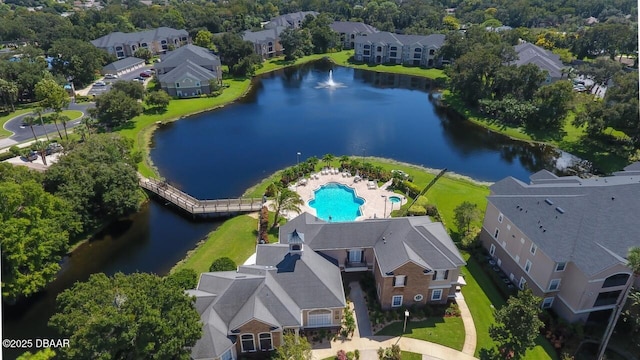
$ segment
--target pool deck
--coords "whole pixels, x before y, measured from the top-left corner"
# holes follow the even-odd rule
[[[408,200],[402,195],[385,189],[391,184],[391,180],[378,187],[376,181],[375,188],[369,186],[369,181],[365,180],[355,181],[355,176],[345,176],[341,173],[336,174],[337,170],[333,172],[320,172],[314,174],[309,178],[300,181],[289,187],[298,193],[304,201],[304,205],[300,207],[302,212],[307,212],[316,216],[316,210],[308,205],[309,201],[314,199],[314,191],[328,183],[339,183],[354,189],[357,196],[365,200],[364,204],[360,208],[362,215],[356,218],[355,221],[359,221],[367,219],[389,217],[392,210],[396,210]],[[388,199],[391,195],[401,199],[401,203],[393,203]],[[299,214],[291,213],[285,215],[289,220]]]

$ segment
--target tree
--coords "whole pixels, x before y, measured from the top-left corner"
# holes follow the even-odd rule
[[[16,359],[18,360],[47,360],[55,358],[56,353],[55,352],[55,351],[50,348],[45,348],[45,349],[38,351],[37,352],[33,354],[30,352],[26,352],[21,355]]]
[[[52,316],[49,322],[61,335],[70,339],[70,346],[59,350],[68,358],[87,359],[99,358],[106,359],[141,359],[145,358],[168,359],[189,359],[190,349],[201,336],[202,330],[199,316],[193,305],[193,301],[182,289],[167,282],[162,278],[152,274],[137,273],[129,275],[117,273],[112,278],[100,273],[91,275],[87,282],[78,282],[72,287],[59,294],[56,301],[58,312]]]
[[[24,116],[22,120],[23,123],[28,125],[30,128],[32,132],[33,138],[34,136],[34,141],[38,141],[37,137],[34,130],[33,126],[36,120],[35,117],[31,116]]]
[[[139,47],[134,53],[134,57],[139,58],[145,60],[145,62],[148,62],[153,57],[153,53],[147,48]]]
[[[614,86],[608,89],[604,99],[607,109],[605,118],[608,126],[625,132],[636,144],[640,144],[640,115],[638,111],[639,105],[638,72],[629,72],[631,73],[620,74],[614,77]]]
[[[479,219],[480,215],[477,205],[468,201],[464,201],[454,209],[454,220],[459,231],[465,230],[463,231],[466,233],[470,232],[471,223]]]
[[[489,333],[492,339],[498,344],[498,348],[503,357],[511,359],[518,359],[522,358],[527,349],[535,347],[535,339],[539,334],[539,330],[544,324],[538,317],[540,313],[540,298],[534,296],[529,288],[518,293],[517,296],[509,298],[506,305],[495,311],[495,323],[490,326]]]
[[[331,29],[330,25],[332,24],[333,20],[325,13],[324,13],[317,16],[307,15],[303,23],[302,27],[309,30],[313,45],[313,51],[316,53],[326,53],[330,48],[335,48],[339,38],[337,33]]]
[[[557,129],[561,128],[564,122],[574,95],[571,83],[567,81],[559,81],[539,88],[534,95],[534,103],[537,108],[535,115],[530,117],[529,121],[526,125],[533,129]]]
[[[221,36],[214,37],[213,42],[219,52],[222,64],[228,65],[230,74],[236,76],[245,76],[253,74],[255,66],[261,62],[260,57],[255,53],[253,45],[251,42],[245,41],[237,34],[226,33]]]
[[[271,227],[271,229],[274,229],[278,223],[279,217],[283,211],[288,211],[293,212],[300,213],[300,206],[304,204],[304,202],[298,193],[287,188],[286,187],[278,186],[278,189],[275,195],[272,206],[272,210],[275,211],[274,222]]]
[[[40,184],[41,176],[30,171],[24,173],[20,170],[14,170],[10,164],[1,164],[0,169],[0,197],[2,201],[0,207],[0,242],[2,249],[2,295],[4,300],[9,302],[32,295],[43,288],[54,279],[60,268],[59,262],[68,249],[69,237],[79,234],[80,224],[68,203],[62,199],[46,192]]]
[[[144,86],[141,82],[128,81],[124,81],[120,80],[112,84],[112,90],[122,91],[130,97],[137,100],[143,100],[145,96],[146,91]]]
[[[95,74],[101,70],[104,65],[116,60],[113,56],[108,54],[105,50],[99,49],[87,41],[80,39],[75,39],[67,38],[55,41],[49,52],[54,58],[52,62],[52,69],[54,73],[61,75],[66,79],[71,79],[79,88],[89,84],[94,80]]]
[[[35,90],[36,100],[40,102],[40,105],[46,109],[51,109],[55,112],[60,112],[69,105],[70,100],[67,92],[52,78],[48,77],[41,80],[35,86]]]
[[[15,111],[15,105],[14,105],[18,98],[18,89],[17,85],[13,82],[4,80],[5,79],[0,78],[0,99],[1,97],[4,105],[4,108],[8,110],[10,106],[11,112]]]
[[[401,350],[399,346],[400,345],[394,344],[392,346],[388,348],[384,348],[380,347],[377,351],[378,357],[379,360],[400,360],[402,359]]]
[[[160,110],[165,110],[171,101],[171,97],[164,91],[160,90],[158,91],[154,91],[149,93],[144,101],[150,106]]]
[[[283,47],[283,52],[285,55],[285,60],[290,61],[303,56],[311,54],[313,50],[313,45],[311,35],[308,29],[300,29],[286,28],[280,35],[280,42]]]
[[[168,275],[164,280],[172,285],[185,290],[189,289],[193,289],[197,286],[198,280],[198,274],[194,269],[185,268]]]
[[[102,223],[125,216],[137,211],[140,197],[138,187],[138,179],[135,167],[140,158],[139,154],[131,153],[132,141],[121,137],[116,134],[97,134],[90,137],[69,151],[47,170],[44,181],[45,188],[50,192],[66,199],[71,205],[73,209],[80,217],[85,231],[92,229]]]
[[[322,158],[322,161],[325,162],[326,165],[329,166],[331,162],[335,159],[335,156],[333,154],[327,153],[329,154],[325,154]]]
[[[99,96],[96,100],[94,109],[90,109],[90,114],[97,119],[98,122],[105,126],[112,128],[124,125],[136,116],[141,114],[143,111],[142,105],[122,91],[117,90],[113,90]]]
[[[213,42],[213,35],[210,31],[206,30],[201,30],[197,32],[193,42],[196,45],[204,48],[211,49],[214,47]]]
[[[235,262],[231,259],[227,257],[222,257],[215,260],[214,261],[211,266],[209,270],[209,271],[213,272],[220,271],[233,271],[237,270],[237,266]]]
[[[33,114],[37,114],[41,125],[44,127],[44,123],[42,115],[44,112],[45,110],[46,109],[39,104],[34,108],[33,109]],[[50,140],[46,131],[44,131],[47,141],[49,142]]]
[[[58,121],[60,118],[60,112],[56,111],[49,115],[49,120],[50,118],[53,122],[55,126],[60,139],[62,139],[62,136],[58,126]],[[65,126],[66,128],[66,125]]]
[[[285,331],[283,334],[283,344],[278,347],[273,358],[275,360],[288,360],[292,359],[301,360],[311,360],[312,356],[311,350],[311,346],[305,337],[300,337],[289,331]]]

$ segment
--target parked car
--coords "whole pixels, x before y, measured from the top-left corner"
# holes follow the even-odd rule
[[[34,151],[30,151],[27,155],[26,157],[28,161],[33,161],[38,159],[38,154]]]
[[[150,72],[145,71],[140,73],[140,77],[147,78],[152,76],[152,73]]]
[[[94,84],[94,86],[106,86],[106,82],[102,81],[96,81]]]
[[[107,74],[103,77],[106,79],[117,79],[118,77],[118,75],[114,74]]]
[[[132,80],[136,82],[141,82],[141,83],[145,81],[145,78],[144,78],[140,76],[137,77]]]
[[[583,92],[587,90],[587,89],[584,85],[580,84],[576,85],[573,88],[574,91]]]
[[[49,144],[46,149],[46,154],[49,155],[60,152],[64,150],[63,146],[58,143],[54,143],[56,142]]]

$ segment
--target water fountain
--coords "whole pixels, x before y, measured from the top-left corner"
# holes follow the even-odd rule
[[[323,82],[319,82],[317,87],[315,88],[330,88],[328,89],[339,88],[344,87],[344,84],[339,82],[335,82],[333,79],[333,74],[332,70],[330,70],[328,80],[327,80]]]

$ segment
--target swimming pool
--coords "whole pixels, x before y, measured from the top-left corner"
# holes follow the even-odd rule
[[[389,199],[390,202],[393,203],[399,203],[401,202],[401,198],[397,196],[390,196]]]
[[[353,189],[344,185],[336,183],[329,183],[322,186],[318,189],[314,191],[314,199],[309,202],[309,206],[315,209],[317,217],[326,221],[337,222],[341,222],[354,221],[357,217],[361,215],[360,206],[364,204],[364,199],[357,197]]]

